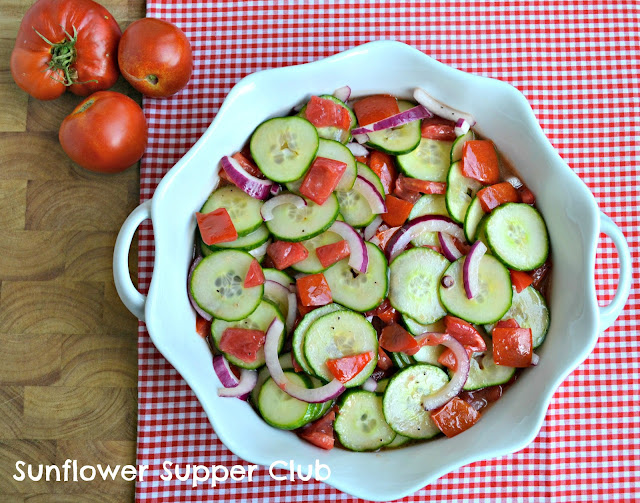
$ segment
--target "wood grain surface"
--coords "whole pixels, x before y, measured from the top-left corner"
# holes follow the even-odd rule
[[[57,140],[59,124],[82,99],[69,93],[56,100],[44,102],[31,98],[14,83],[8,66],[18,27],[33,0],[0,0],[0,220],[0,339],[2,359],[0,366],[0,502],[14,503],[97,502],[125,502],[134,500],[134,483],[123,481],[68,482],[15,480],[16,462],[62,466],[66,459],[76,459],[80,465],[114,465],[135,464],[137,358],[137,321],[120,302],[113,283],[111,262],[116,235],[125,217],[138,205],[139,171],[135,166],[120,174],[107,176],[84,171],[67,158]],[[144,0],[99,0],[114,16],[123,30],[134,20],[145,16]],[[125,93],[140,102],[140,96],[121,78],[113,90]],[[137,255],[134,247],[130,255],[130,266],[135,275]]]

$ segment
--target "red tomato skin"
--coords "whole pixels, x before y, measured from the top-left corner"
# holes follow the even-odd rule
[[[466,142],[463,147],[462,170],[462,174],[467,177],[474,179],[484,184],[497,184],[500,180],[499,163],[496,151],[493,143],[487,140],[471,140]]]
[[[390,303],[387,297],[378,307],[365,313],[366,316],[377,316],[380,320],[386,324],[399,323],[401,318],[400,313],[393,308]]]
[[[218,243],[235,241],[239,236],[235,228],[226,208],[219,208],[211,212],[204,214],[196,212],[196,217],[199,230],[204,243],[208,245],[212,245]]]
[[[457,371],[457,360],[454,353],[451,349],[447,348],[439,357],[437,361],[442,365],[454,371]],[[469,358],[471,358],[474,352],[475,351],[467,346],[464,346],[465,349]]]
[[[383,221],[391,227],[395,227],[403,225],[407,219],[413,207],[413,203],[403,200],[391,195],[388,195],[385,201],[387,208],[387,212],[381,215]]]
[[[515,319],[511,318],[512,319],[502,320],[497,322],[495,326],[495,328],[520,328],[519,324]]]
[[[196,312],[196,332],[203,338],[205,338],[211,334],[211,326],[212,322],[211,320],[207,320],[198,314]]]
[[[297,291],[302,305],[309,307],[310,306],[322,306],[332,302],[332,296],[330,288],[323,274],[320,273],[309,275],[298,278],[296,282]]]
[[[416,339],[398,324],[392,324],[387,326],[383,329],[380,337],[379,344],[385,350],[393,352],[404,352],[409,355],[414,354],[419,351],[420,347]]]
[[[365,126],[389,117],[399,113],[399,109],[397,101],[395,97],[388,95],[371,95],[359,100],[354,104],[353,108],[360,126]]]
[[[343,357],[336,359],[330,359],[325,362],[329,370],[334,377],[344,384],[350,380],[365,368],[368,363],[373,359],[374,353],[370,351],[365,353]]]
[[[261,285],[265,283],[265,277],[262,269],[258,261],[255,258],[251,263],[244,281],[244,288],[249,288]]]
[[[351,117],[348,110],[331,100],[326,98],[321,98],[317,96],[312,96],[305,110],[305,116],[315,127],[336,127],[344,130],[348,130],[351,124]]]
[[[532,333],[530,328],[501,328],[495,327],[492,332],[494,361],[498,365],[520,368],[529,367],[531,364],[533,350],[532,345]]]
[[[510,270],[510,275],[513,286],[516,288],[517,293],[519,293],[526,288],[532,284],[534,280],[532,276],[526,272],[520,271]]]
[[[379,177],[383,185],[385,194],[391,193],[392,191],[398,175],[393,163],[391,156],[382,152],[374,150],[371,153],[368,160],[368,165],[373,172]]]
[[[339,182],[347,167],[346,163],[322,157],[317,157],[313,162],[307,173],[299,190],[301,194],[317,204],[322,205],[329,198]]]
[[[379,345],[378,350],[378,358],[377,367],[383,370],[387,370],[389,369],[394,365],[391,359],[383,349]]]
[[[233,356],[247,363],[251,363],[256,360],[258,351],[265,345],[266,333],[260,330],[255,330],[233,327],[225,329],[220,340],[219,345],[220,350]]]
[[[480,418],[480,413],[465,401],[455,397],[447,403],[431,413],[431,417],[441,431],[448,437],[453,437],[473,426]]]
[[[347,240],[341,240],[341,241],[316,248],[316,254],[323,268],[327,268],[350,255],[350,249]]]
[[[393,236],[400,228],[398,225],[397,227],[387,228],[384,230],[376,232],[376,237],[379,243],[379,246],[383,252],[386,252],[386,247],[389,241]]]
[[[422,197],[421,193],[417,191],[412,190],[408,190],[401,182],[400,176],[396,180],[394,189],[393,194],[396,197],[405,201],[407,201],[413,205],[416,201]]]
[[[67,39],[64,29],[73,36],[75,27],[77,31],[77,39],[75,45],[76,54],[75,61],[70,65],[71,73],[77,73],[74,80],[79,83],[67,87],[73,94],[87,96],[94,92],[107,89],[114,85],[119,75],[117,60],[117,48],[122,33],[118,24],[106,8],[91,0],[39,0],[27,11],[20,25],[10,63],[12,76],[19,87],[32,96],[41,100],[49,100],[57,98],[68,89],[61,81],[61,71],[47,69],[51,58],[51,45],[41,38],[36,31],[55,44]]]
[[[437,116],[421,120],[421,137],[441,141],[454,141],[457,137],[455,131],[455,123],[449,120]]]
[[[534,205],[536,200],[535,196],[530,189],[524,185],[517,190],[521,202],[527,204]]]
[[[282,270],[287,268],[294,264],[308,258],[308,250],[300,243],[296,243],[281,241],[276,241],[267,246],[267,254],[271,259],[277,269]]]
[[[334,446],[333,424],[335,420],[336,413],[333,409],[321,418],[313,422],[306,425],[297,431],[298,436],[303,439],[316,446],[326,450],[331,450]]]
[[[137,103],[123,94],[111,91],[100,91],[93,94],[80,103],[62,122],[59,132],[59,138],[62,148],[71,159],[84,168],[93,171],[105,173],[116,173],[124,170],[137,162],[143,156],[147,142],[147,125],[143,111]]]
[[[402,192],[419,192],[425,194],[446,194],[446,183],[428,181],[407,177],[401,174],[396,181],[396,186],[399,187]]]
[[[464,346],[468,347],[475,351],[481,352],[487,349],[486,343],[478,331],[469,323],[459,318],[449,315],[445,315],[444,322],[447,333],[453,337]]]
[[[171,96],[185,87],[191,78],[193,67],[193,60],[191,46],[187,37],[178,27],[166,21],[154,18],[142,18],[129,25],[123,34],[118,49],[118,62],[123,76],[133,87],[146,96],[160,98]]]
[[[495,208],[507,202],[519,202],[520,198],[515,188],[509,182],[503,182],[485,187],[477,192],[477,196],[485,213],[489,213]]]

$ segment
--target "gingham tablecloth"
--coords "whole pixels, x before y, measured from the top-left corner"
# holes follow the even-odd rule
[[[375,39],[393,39],[408,43],[440,61],[462,70],[507,81],[525,93],[550,141],[592,191],[601,209],[621,227],[630,245],[635,265],[639,257],[638,209],[640,101],[640,4],[636,1],[559,2],[555,1],[505,2],[337,2],[231,1],[182,3],[167,0],[147,3],[147,16],[169,20],[182,28],[193,45],[195,70],[189,86],[178,95],[168,100],[144,100],[151,139],[141,167],[141,201],[148,200],[165,172],[176,163],[207,128],[231,87],[250,72],[310,62]],[[405,501],[511,502],[640,501],[640,336],[637,326],[640,292],[636,269],[629,303],[617,322],[601,336],[593,353],[564,383],[555,394],[537,440],[520,452],[462,467],[414,494]],[[351,497],[320,482],[277,482],[262,467],[253,482],[229,480],[212,489],[208,483],[192,489],[190,481],[161,481],[162,461],[170,458],[174,463],[230,466],[247,463],[230,453],[217,438],[194,394],[176,371],[153,346],[142,324],[139,333],[139,389],[138,464],[151,465],[144,482],[137,482],[137,501],[172,502],[237,501],[355,501]],[[595,282],[601,306],[612,298],[617,280],[617,256],[611,242],[601,235]],[[139,278],[141,289],[147,290],[153,267],[152,231],[148,224],[140,231]]]

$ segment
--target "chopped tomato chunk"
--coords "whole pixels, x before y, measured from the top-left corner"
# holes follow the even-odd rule
[[[343,130],[350,130],[351,120],[351,116],[348,110],[344,107],[327,98],[321,98],[313,95],[307,105],[304,113],[307,120],[317,127],[336,127]]]
[[[347,356],[340,358],[327,360],[326,364],[329,370],[334,377],[344,384],[361,372],[374,357],[374,353],[370,351],[365,353],[355,355]]]
[[[198,314],[196,312],[196,331],[200,336],[204,338],[208,337],[211,333],[211,320],[207,320]]]
[[[326,450],[331,450],[334,446],[333,424],[335,420],[336,413],[333,409],[321,418],[313,422],[306,425],[297,431],[298,436],[303,439],[316,446]]]
[[[383,349],[379,345],[378,350],[378,358],[377,367],[383,370],[387,370],[389,369],[394,365],[391,359]]]
[[[518,322],[514,318],[510,318],[510,319],[498,321],[495,326],[495,328],[520,328],[520,326]]]
[[[468,347],[475,351],[481,352],[486,350],[487,348],[486,344],[480,333],[469,323],[459,318],[447,314],[444,319],[445,328],[448,333],[464,346]]]
[[[407,189],[401,182],[400,184],[400,178],[396,179],[393,195],[414,205],[416,201],[422,197],[421,193],[417,191]]]
[[[466,142],[463,147],[462,170],[462,174],[467,177],[477,180],[484,184],[496,184],[500,181],[499,163],[496,151],[493,143],[487,140],[471,140]]]
[[[354,104],[353,108],[357,118],[359,125],[364,126],[374,123],[397,114],[400,112],[396,98],[389,95],[372,95],[359,100]]]
[[[533,277],[529,274],[527,272],[521,271],[510,270],[510,275],[513,286],[516,288],[517,293],[519,293],[533,283]]]
[[[385,350],[393,352],[403,352],[409,355],[413,355],[419,351],[420,346],[414,337],[402,327],[399,324],[395,323],[385,327],[382,331],[379,342],[379,345]]]
[[[535,195],[524,185],[522,185],[517,191],[519,195],[520,199],[521,202],[527,204],[534,205],[536,200]]]
[[[307,314],[315,309],[320,306],[304,306],[301,301],[299,292],[296,291],[297,303],[297,308],[301,318],[302,317],[303,317]]]
[[[428,181],[407,177],[401,174],[398,178],[395,186],[400,188],[402,192],[408,191],[409,192],[419,192],[425,194],[446,194],[446,183]]]
[[[436,116],[435,117],[427,118],[422,120],[421,129],[421,135],[423,138],[427,138],[435,140],[448,141],[453,141],[456,139],[455,126],[455,122]]]
[[[495,327],[492,332],[493,344],[493,356],[496,364],[512,367],[527,367],[531,365],[532,355],[533,351],[532,344],[532,333],[530,328],[501,328]]]
[[[332,297],[330,288],[323,274],[320,273],[310,275],[301,277],[297,279],[296,284],[301,303],[305,306],[322,306],[332,302]]]
[[[382,152],[375,150],[371,152],[368,164],[370,168],[380,179],[384,188],[385,195],[392,192],[397,176],[397,172],[394,166],[391,156]]]
[[[322,205],[329,197],[338,184],[347,167],[346,163],[322,157],[317,157],[313,162],[306,174],[303,182],[299,190],[302,195],[305,196],[317,204]]]
[[[374,309],[366,312],[365,315],[370,316],[376,316],[386,324],[399,323],[401,317],[399,312],[394,309],[391,305],[387,297],[381,304]]]
[[[480,202],[482,208],[485,213],[489,213],[495,208],[505,203],[512,202],[519,202],[520,199],[516,190],[509,182],[502,182],[500,183],[488,186],[478,191],[477,196]]]
[[[237,152],[230,157],[236,160],[245,171],[249,174],[258,178],[264,179],[265,177],[258,167],[248,158],[241,152]],[[219,172],[220,178],[225,180],[230,183],[235,184],[227,174],[225,170],[222,167]]]
[[[350,255],[350,249],[347,240],[341,240],[341,241],[316,248],[316,254],[322,266],[326,268],[343,259]]]
[[[442,365],[454,371],[457,371],[457,360],[454,353],[451,349],[447,348],[440,356],[437,361]],[[474,352],[474,350],[468,346],[464,346],[469,358],[471,358]]]
[[[388,242],[395,233],[401,227],[393,227],[382,230],[377,232],[375,237],[378,245],[383,252],[386,251],[386,247]]]
[[[465,401],[455,397],[445,405],[431,413],[431,417],[440,430],[448,437],[453,437],[473,426],[480,418],[481,414]]]
[[[196,212],[197,222],[201,237],[205,244],[211,245],[218,243],[229,242],[234,241],[238,238],[238,234],[228,213],[226,208],[219,208],[211,212],[204,214]]]
[[[277,269],[282,270],[287,268],[296,263],[300,262],[308,257],[308,250],[300,243],[294,243],[282,241],[276,241],[267,246],[267,255],[270,257]]]
[[[258,261],[255,258],[251,263],[244,281],[244,287],[249,288],[261,285],[265,283],[265,277],[262,269]]]
[[[400,199],[392,195],[388,195],[386,199],[387,212],[381,215],[383,221],[392,227],[400,226],[404,224],[408,217],[413,207],[413,203]]]
[[[355,160],[364,164],[367,164],[368,162],[368,156],[355,156]]]
[[[259,350],[264,346],[266,335],[264,331],[235,327],[230,327],[225,329],[220,340],[219,347],[222,352],[229,354],[247,363],[255,362]]]
[[[552,268],[552,263],[550,259],[547,259],[542,265],[530,272],[530,273],[533,278],[533,287],[539,290],[544,284],[545,280]]]

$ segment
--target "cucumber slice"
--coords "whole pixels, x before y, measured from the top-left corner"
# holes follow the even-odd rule
[[[288,274],[284,272],[277,269],[271,268],[263,268],[263,272],[266,280],[274,281],[283,285],[287,287],[295,286],[295,280]]]
[[[230,362],[242,368],[251,369],[256,369],[265,364],[264,350],[262,348],[258,351],[256,361],[248,363],[220,350],[219,344],[223,334],[227,328],[243,328],[266,331],[274,318],[278,317],[284,323],[283,316],[275,305],[267,300],[263,300],[255,311],[251,315],[244,319],[233,322],[229,322],[218,319],[214,320],[211,327],[212,338],[216,346],[226,357]],[[280,336],[279,351],[282,347],[285,334],[284,328]]]
[[[373,327],[361,314],[345,310],[326,314],[318,318],[310,325],[304,338],[303,346],[305,358],[315,375],[328,382],[334,378],[326,365],[326,360],[341,358],[345,356],[355,355],[371,351],[374,355],[373,359],[365,366],[363,370],[345,384],[345,387],[353,387],[361,385],[371,374],[377,365],[378,344],[377,333]]]
[[[451,164],[462,159],[463,146],[466,141],[470,141],[475,139],[475,135],[473,131],[469,130],[468,132],[460,136],[453,142],[450,153],[450,162]]]
[[[323,416],[327,413],[334,403],[334,400],[327,400],[329,401],[314,404],[317,408],[316,412],[311,420],[311,421],[315,421]],[[317,388],[322,386],[325,384],[317,378],[312,376],[308,376],[312,384],[312,388]]]
[[[336,192],[340,205],[340,211],[343,216],[345,221],[353,227],[358,228],[365,227],[375,219],[376,215],[372,211],[370,206],[366,199],[356,190],[338,191]],[[373,184],[378,190],[384,199],[385,196],[384,187],[380,179],[372,170],[362,163],[357,162],[357,175],[362,177]]]
[[[365,164],[360,162],[356,162],[357,170],[357,175],[365,179],[374,185],[374,186],[382,196],[385,199],[385,194],[384,187],[378,175]]]
[[[550,320],[550,314],[544,297],[533,286],[529,286],[519,293],[513,288],[512,305],[502,319],[504,320],[514,318],[522,328],[528,328],[532,329],[533,349],[537,348],[543,343],[549,328]],[[493,331],[494,324],[484,326],[489,334]]]
[[[317,130],[310,122],[303,118],[295,116],[271,118],[258,126],[252,135],[250,141],[250,149],[252,157],[261,171],[271,180],[282,183],[293,181],[302,177],[307,171],[317,152],[319,141]]]
[[[408,443],[411,439],[402,435],[398,434],[396,434],[396,436],[393,441],[385,446],[386,449],[400,447]]]
[[[202,207],[200,213],[208,213],[220,208],[226,208],[239,237],[242,237],[254,232],[261,226],[263,222],[260,210],[263,202],[250,196],[234,185],[228,185],[219,188],[214,191]]]
[[[347,109],[351,117],[351,121],[349,130],[345,130],[335,127],[323,127],[317,128],[318,134],[320,138],[337,141],[344,144],[348,143],[351,138],[350,130],[354,128],[356,124],[356,118],[355,114],[351,108],[339,99],[331,95],[321,95],[320,98],[330,99],[339,105]],[[306,105],[300,110],[298,115],[305,118]]]
[[[440,254],[428,248],[413,248],[402,253],[395,258],[390,265],[390,276],[389,299],[392,306],[397,310],[421,324],[433,323],[445,316],[446,312],[438,297],[438,289],[442,275],[449,264],[448,260]]]
[[[270,376],[265,383],[261,387],[258,398],[258,409],[264,420],[270,425],[280,429],[291,430],[298,428],[310,422],[316,409],[314,405],[297,399],[292,397],[280,389],[273,379]],[[297,385],[311,388],[308,378],[304,376],[291,371],[284,371],[287,378]]]
[[[385,391],[383,399],[383,412],[386,420],[390,427],[399,434],[414,439],[428,439],[441,432],[431,418],[431,411],[426,411],[422,405],[423,396],[432,394],[447,384],[449,379],[446,373],[440,368],[426,364],[417,364],[400,371],[391,380]]]
[[[332,293],[333,300],[353,310],[363,312],[373,309],[379,305],[387,295],[388,287],[388,270],[386,258],[378,247],[366,241],[369,261],[367,273],[355,273],[348,264],[348,258],[341,260],[324,271],[324,275]]]
[[[263,260],[266,255],[266,251],[268,247],[268,246],[271,242],[271,240],[270,239],[258,247],[247,252],[251,255],[252,255],[261,265]]]
[[[309,374],[313,374],[313,370],[308,364],[304,355],[304,339],[309,328],[312,323],[322,316],[337,311],[345,310],[347,309],[338,304],[332,303],[313,310],[306,314],[298,324],[293,334],[292,341],[292,350],[298,364]]]
[[[390,352],[389,355],[392,360],[394,365],[399,369],[403,369],[408,367],[416,363],[412,358],[412,357],[404,353],[400,352]]]
[[[318,150],[316,156],[331,159],[345,163],[347,167],[338,184],[335,190],[348,191],[353,187],[357,174],[355,158],[349,149],[340,142],[326,139],[320,139]]]
[[[450,164],[449,160],[452,146],[452,142],[421,138],[419,145],[412,151],[406,154],[397,156],[397,163],[399,168],[405,175],[423,180],[438,182],[446,182]]]
[[[480,389],[485,387],[503,384],[509,381],[513,376],[516,370],[516,368],[498,365],[494,362],[492,342],[489,337],[484,337],[485,341],[487,345],[487,349],[482,356],[470,358],[470,368],[468,377],[463,389],[469,391]]]
[[[334,424],[334,429],[341,444],[346,448],[353,451],[374,451],[392,442],[397,435],[385,421],[382,406],[382,397],[375,393],[362,390],[354,390],[341,397],[339,411]]]
[[[288,312],[289,301],[288,296],[289,290],[280,287],[272,281],[266,281],[264,285],[264,290],[263,299],[268,301],[274,304],[282,315],[285,317]]]
[[[549,251],[549,244],[548,235],[545,223],[539,212],[533,207],[523,203],[508,203],[500,206],[492,211],[487,221],[485,230],[489,246],[493,254],[511,269],[529,271],[541,266],[547,259]]]
[[[268,369],[265,365],[258,373],[258,376],[256,384],[254,388],[251,392],[249,396],[252,404],[257,407],[258,403],[258,399],[260,390],[263,384],[271,377]],[[293,369],[292,357],[290,352],[280,355],[279,360],[281,367],[285,370]]]
[[[303,273],[312,274],[318,273],[324,271],[325,269],[320,262],[316,254],[316,248],[341,241],[343,238],[339,235],[330,231],[326,231],[311,239],[300,242],[307,250],[309,254],[307,258],[302,261],[292,265],[292,269]]]
[[[448,173],[445,199],[448,211],[453,220],[459,223],[463,223],[467,209],[479,189],[482,188],[482,184],[475,180],[464,176],[461,171],[462,163],[458,161],[452,164]]]
[[[367,144],[372,147],[392,155],[406,154],[412,151],[419,145],[421,138],[421,121],[417,120],[395,128],[391,128],[371,133],[368,133],[369,140]],[[416,106],[412,102],[398,100],[399,111],[404,111]]]
[[[435,346],[425,346],[421,347],[417,353],[412,356],[414,360],[419,363],[424,363],[440,367],[443,367],[438,361],[438,359],[442,354],[445,351],[446,347],[442,345]]]
[[[384,378],[377,382],[376,394],[377,393],[384,393],[388,384],[390,380],[389,378]]]
[[[468,207],[464,219],[464,231],[466,239],[469,243],[473,243],[476,239],[476,233],[479,224],[485,214],[479,199],[476,195]]]
[[[339,210],[338,201],[334,193],[331,195],[323,205],[318,205],[312,201],[305,198],[307,202],[307,206],[300,209],[296,208],[293,204],[284,204],[276,207],[273,211],[274,218],[266,222],[266,226],[276,239],[287,241],[304,241],[320,234],[330,227],[337,217]]]
[[[464,288],[463,277],[463,267],[466,256],[461,257],[450,265],[444,274],[453,277],[454,285],[447,289],[440,285],[439,290],[440,300],[448,312],[471,323],[478,324],[484,324],[493,323],[501,319],[511,306],[512,298],[512,286],[509,271],[493,256],[485,254],[480,261],[479,270],[479,278],[480,292],[472,299],[468,299]]]
[[[445,201],[445,196],[439,194],[423,195],[415,204],[409,216],[409,220],[425,215],[441,215],[449,217]],[[428,246],[440,246],[440,243],[437,232],[428,231],[430,232],[423,232],[410,241],[415,247]]]
[[[222,250],[213,253],[202,260],[194,270],[190,287],[192,296],[201,308],[216,318],[228,321],[240,320],[250,315],[259,305],[263,296],[263,285],[244,289],[243,283],[254,257],[247,252],[235,250]]]
[[[206,245],[213,251],[220,249],[235,249],[247,251],[253,250],[259,247],[268,240],[270,235],[266,225],[260,225],[257,230],[254,231],[231,242],[219,243],[210,246]]]
[[[403,314],[402,317],[403,322],[408,331],[413,335],[416,336],[420,335],[426,332],[444,333],[447,330],[442,319],[433,323],[427,324],[421,324],[409,317]]]

